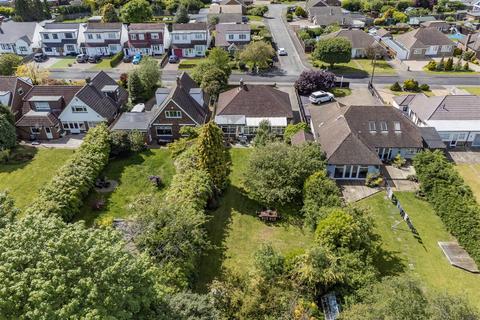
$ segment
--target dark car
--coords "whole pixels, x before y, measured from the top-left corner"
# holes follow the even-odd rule
[[[125,63],[129,63],[132,61],[132,57],[133,56],[125,55],[123,59],[123,62]]]
[[[33,58],[35,62],[42,62],[48,59],[48,57],[43,53],[36,53]]]
[[[296,6],[289,6],[287,10],[289,14],[290,13],[294,13],[296,9]]]
[[[92,55],[94,56],[90,56],[88,59],[88,62],[91,63],[99,63],[97,62],[101,61],[101,56],[97,55]]]
[[[79,63],[84,63],[88,62],[89,58],[88,55],[84,54],[80,54],[76,56],[76,61]]]
[[[242,23],[248,23],[249,19],[247,16],[242,16]]]
[[[168,62],[171,63],[175,63],[179,62],[179,57],[175,55],[170,55],[172,56],[169,56]]]

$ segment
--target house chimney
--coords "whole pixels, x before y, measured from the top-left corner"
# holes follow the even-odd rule
[[[178,74],[176,77],[176,82],[177,86],[181,87],[181,84],[180,77]]]
[[[245,86],[243,78],[241,78],[240,81],[240,87],[239,88],[240,90],[245,89]]]

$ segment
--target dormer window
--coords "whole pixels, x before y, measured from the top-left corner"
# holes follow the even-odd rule
[[[36,102],[35,103],[35,107],[37,111],[50,111],[50,106],[48,102],[38,101]]]
[[[373,121],[369,121],[369,131],[372,132],[376,132],[376,123]]]
[[[71,33],[65,33],[65,38],[68,39],[73,39],[73,34]]]
[[[175,110],[170,110],[165,112],[165,117],[168,118],[182,118],[182,114],[181,111]]]
[[[388,131],[387,124],[387,122],[385,121],[381,121],[380,124],[380,128],[382,132],[384,132]]]
[[[394,129],[396,133],[401,132],[401,128],[400,123],[399,121],[394,121]]]

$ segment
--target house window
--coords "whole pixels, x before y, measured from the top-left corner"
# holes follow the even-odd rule
[[[445,45],[441,47],[441,52],[450,52],[451,50],[451,46],[447,45]]]
[[[204,49],[204,46],[202,45],[195,45],[195,51],[197,51],[197,53],[203,53]]]
[[[144,40],[145,38],[144,34],[140,34],[138,35],[139,39],[140,40]]]
[[[49,111],[50,109],[49,103],[47,102],[35,102],[35,106],[37,111]]]
[[[171,126],[157,126],[156,129],[157,136],[171,136],[172,134],[172,130]]]
[[[91,40],[93,39],[93,34],[87,34],[87,38]]]
[[[54,39],[58,39],[58,35],[56,34],[52,34],[52,38]]]
[[[101,39],[101,37],[102,39],[101,34],[96,34],[96,39]]]
[[[53,51],[52,48],[49,47],[45,47],[43,50],[46,52],[52,52]]]
[[[228,37],[229,40],[233,40],[234,39],[234,35],[233,34],[229,34]]]
[[[166,111],[165,114],[166,118],[182,118],[182,114],[181,111],[175,110],[169,110],[171,111]]]
[[[4,50],[10,50],[10,45],[8,44],[1,44],[1,48]]]
[[[182,35],[182,40],[187,40],[188,39],[187,35],[183,34],[185,35]]]
[[[178,35],[174,35],[174,40],[179,40],[180,38],[180,36]]]
[[[439,137],[440,136],[442,140],[447,141],[451,140],[450,139],[450,133],[439,133]]]
[[[67,123],[63,123],[63,129],[68,130],[69,130],[69,124]]]
[[[151,33],[151,38],[155,40],[159,39],[159,34],[157,33]]]
[[[131,40],[137,40],[137,35],[135,34],[131,34],[130,36]]]
[[[87,112],[87,108],[84,106],[72,106],[72,112],[77,113],[83,113]]]
[[[371,132],[375,132],[376,130],[376,125],[374,121],[369,121],[369,131]]]
[[[30,127],[30,130],[32,134],[36,135],[40,134],[40,128],[34,127]]]
[[[115,39],[116,38],[116,34],[114,33],[108,33],[108,38],[111,39]]]
[[[195,33],[195,39],[200,40],[204,38],[202,33]]]
[[[68,39],[73,39],[73,33],[65,33],[65,38]]]
[[[66,45],[66,50],[71,52],[74,51],[75,51],[75,46],[73,45]]]
[[[421,54],[422,53],[422,49],[415,49],[414,52],[414,54]]]
[[[49,36],[49,34],[43,34],[43,38],[47,40],[50,39]]]
[[[395,132],[400,132],[401,130],[400,123],[401,122],[397,121],[392,122],[394,123],[394,128]]]
[[[240,40],[246,40],[247,39],[247,35],[245,34],[240,34],[239,37]]]
[[[382,132],[384,132],[388,131],[387,128],[387,123],[385,121],[381,121],[380,124],[380,128]]]

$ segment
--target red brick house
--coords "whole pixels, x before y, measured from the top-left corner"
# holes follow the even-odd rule
[[[23,103],[22,97],[33,87],[29,80],[24,79],[14,76],[0,76],[0,104],[7,106],[14,115],[16,121],[19,120],[22,115],[22,111]]]
[[[128,33],[128,40],[124,46],[124,54],[127,56],[132,56],[139,52],[140,52],[144,55],[160,55],[164,53],[166,48],[169,46],[169,33],[165,24],[159,23],[132,23],[127,27]]]

